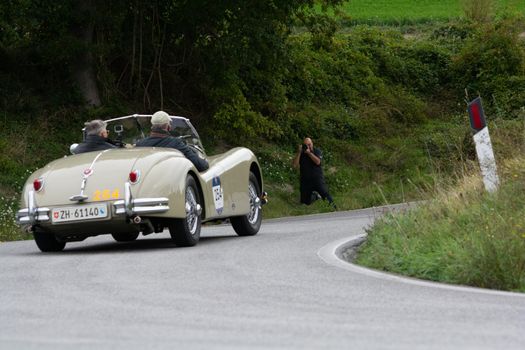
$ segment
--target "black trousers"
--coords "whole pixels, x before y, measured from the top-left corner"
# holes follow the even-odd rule
[[[321,195],[322,199],[327,199],[330,204],[333,200],[324,181],[324,177],[316,177],[312,178],[302,178],[300,182],[301,203],[309,205],[316,199],[312,197],[312,192],[315,191]]]

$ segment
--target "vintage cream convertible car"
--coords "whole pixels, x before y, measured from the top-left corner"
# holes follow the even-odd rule
[[[187,144],[208,160],[210,168],[202,173],[179,151],[172,148],[132,147],[138,140],[148,136],[151,115],[132,115],[108,120],[108,130],[115,134],[120,148],[72,155],[53,161],[32,174],[25,184],[16,221],[21,225],[32,231],[37,245],[41,251],[62,251],[67,242],[83,240],[88,237],[103,234],[110,234],[119,242],[135,240],[141,232],[144,236],[154,232],[161,232],[167,227],[174,242],[180,246],[194,246],[200,238],[201,222],[229,219],[236,233],[240,236],[256,235],[259,230],[262,218],[262,205],[266,202],[261,169],[256,157],[249,149],[240,147],[221,154],[207,157],[197,132],[188,119],[171,115],[172,135],[184,139]]]

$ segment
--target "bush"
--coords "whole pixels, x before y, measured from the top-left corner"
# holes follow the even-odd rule
[[[399,123],[406,125],[418,124],[426,119],[429,110],[422,97],[435,95],[437,89],[449,81],[448,69],[451,61],[448,51],[433,43],[414,43],[404,40],[399,33],[367,29],[359,27],[348,36],[337,36],[334,40],[332,50],[314,50],[306,37],[298,37],[290,41],[291,61],[284,81],[288,99],[295,122],[291,127],[293,135],[313,133],[307,128],[320,130],[327,120],[309,117],[318,105],[338,105],[341,110],[347,110],[342,114],[353,116],[338,125],[348,124],[341,129],[348,135],[356,136],[353,117],[371,120],[358,123],[378,126]],[[367,132],[375,133],[372,126]]]
[[[525,98],[523,87],[525,68],[525,54],[523,46],[515,30],[507,23],[495,25],[491,24],[483,27],[473,36],[467,40],[465,47],[453,60],[452,69],[458,94],[466,88],[474,96],[479,94],[484,97],[485,107],[489,114],[498,112],[496,107],[505,112],[508,117],[516,117],[516,110],[524,104]]]
[[[250,105],[242,94],[238,94],[231,99],[229,103],[225,103],[218,109],[213,118],[214,136],[216,140],[221,139],[233,145],[252,145],[264,138],[270,140],[278,138],[281,133],[279,126],[259,113],[252,110]]]
[[[27,239],[32,236],[26,233],[25,233],[16,225],[15,218],[16,211],[18,210],[18,200],[17,196],[9,197],[0,196],[0,243],[6,241],[20,240]]]

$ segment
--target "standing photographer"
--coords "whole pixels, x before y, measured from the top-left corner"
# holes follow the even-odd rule
[[[308,205],[320,197],[323,199],[327,199],[330,205],[335,209],[337,208],[325,184],[323,172],[321,167],[322,153],[320,149],[314,148],[312,140],[309,138],[305,138],[302,145],[299,145],[296,155],[293,160],[293,168],[300,168],[300,181],[301,203]]]

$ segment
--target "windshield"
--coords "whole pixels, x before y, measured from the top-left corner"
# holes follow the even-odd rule
[[[107,124],[107,130],[110,131],[110,138],[115,141],[121,141],[129,145],[135,145],[140,140],[150,135],[151,125],[150,121],[151,115],[133,115],[106,120]],[[176,116],[170,116],[171,120],[171,129],[170,133],[172,136],[181,138],[190,146],[192,146],[205,155],[205,152],[197,132],[191,123],[187,118]]]

